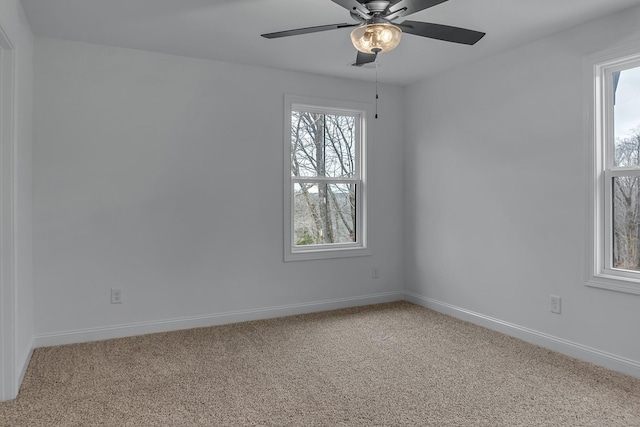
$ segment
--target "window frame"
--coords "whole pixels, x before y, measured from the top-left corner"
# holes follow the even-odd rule
[[[612,178],[620,176],[640,176],[640,167],[614,167],[614,144],[613,73],[633,68],[640,67],[640,44],[636,41],[587,58],[585,62],[585,86],[588,99],[587,130],[590,149],[588,159],[590,181],[588,197],[588,244],[586,286],[640,295],[640,272],[613,268],[613,195]]]
[[[284,184],[284,261],[291,261],[337,258],[372,255],[368,245],[368,225],[367,182],[366,178],[367,166],[367,143],[372,109],[370,104],[366,103],[290,95],[285,95],[284,102],[284,166],[283,170]],[[356,144],[355,155],[356,159],[355,176],[351,178],[311,177],[294,177],[291,173],[291,127],[292,111],[300,110],[325,114],[336,114],[355,115],[359,129],[356,133]],[[355,183],[357,188],[356,197],[356,242],[301,246],[296,246],[294,240],[294,187],[296,182],[331,183]]]

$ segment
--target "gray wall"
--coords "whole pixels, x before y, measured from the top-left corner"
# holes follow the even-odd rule
[[[559,344],[557,348],[640,375],[640,296],[585,287],[587,232],[587,195],[589,179],[587,173],[587,96],[583,79],[585,57],[639,37],[640,8],[635,8],[448,72],[406,88],[405,194],[406,206],[405,244],[406,290],[424,304],[547,345]],[[563,314],[549,313],[550,294],[562,296]]]
[[[403,218],[402,88],[381,86],[380,119],[374,122],[369,141],[370,242],[373,256],[283,263],[283,113],[284,93],[373,103],[375,84],[277,71],[140,51],[48,39],[37,39],[35,76],[34,223],[36,330],[38,346],[242,319],[402,298],[403,274]],[[110,305],[111,287],[123,288],[123,305]],[[372,279],[372,267],[380,268],[381,278]]]
[[[14,329],[15,337],[13,378],[3,379],[12,383],[13,392],[8,396],[0,396],[0,400],[15,396],[28,361],[33,343],[33,290],[32,267],[32,154],[33,82],[33,37],[18,0],[0,0],[0,25],[13,45],[15,66],[15,161],[14,165],[15,183],[14,207],[15,219],[15,282]]]

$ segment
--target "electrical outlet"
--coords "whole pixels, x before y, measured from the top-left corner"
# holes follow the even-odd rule
[[[122,302],[122,290],[118,288],[112,288],[111,291],[111,304],[121,304]]]
[[[380,276],[380,269],[376,267],[375,266],[372,270],[372,278],[379,278]]]
[[[560,314],[561,312],[561,297],[559,296],[551,295],[550,298],[550,312]]]

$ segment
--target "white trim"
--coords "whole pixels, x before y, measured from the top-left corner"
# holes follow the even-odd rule
[[[0,26],[0,220],[0,401],[12,399],[17,395],[19,386],[16,373],[16,338],[15,334],[16,322],[15,318],[16,296],[16,227],[15,223],[16,215],[16,181],[15,176],[17,168],[16,163],[15,130],[15,66],[14,49],[4,30]]]
[[[48,334],[36,334],[34,347],[43,347],[117,338],[169,331],[202,327],[206,327],[224,324],[310,313],[403,300],[405,292],[397,291],[352,297],[322,300],[305,303],[285,305],[217,313],[199,316],[118,325],[103,327],[73,330]]]
[[[371,125],[372,109],[371,104],[351,101],[336,100],[284,94],[283,170],[283,208],[284,216],[283,237],[284,261],[295,261],[363,256],[368,256],[372,253],[368,247],[368,191],[367,174],[368,152],[367,148]],[[360,119],[359,133],[356,137],[359,141],[356,148],[356,156],[358,160],[356,167],[356,178],[335,178],[291,177],[291,111],[297,108],[312,112],[352,115]],[[316,245],[307,247],[296,247],[293,243],[293,187],[295,182],[355,182],[357,186],[356,209],[358,217],[356,221],[356,237],[357,242],[349,244]]]
[[[406,291],[405,295],[407,300],[421,306],[497,331],[578,359],[635,377],[640,379],[640,362],[606,352],[548,334],[508,322],[430,298]]]
[[[632,294],[640,295],[640,288],[635,280],[629,280],[628,285],[624,277],[611,277],[601,274],[600,274],[590,279],[585,282],[585,286],[603,289]]]
[[[635,377],[640,378],[640,362],[616,355],[492,317],[407,291],[397,291],[353,297],[323,300],[304,303],[225,312],[206,315],[104,327],[73,330],[48,334],[36,335],[32,348],[54,346],[117,338],[186,329],[302,314],[404,300],[503,333],[566,355]],[[23,375],[30,357],[24,357]]]

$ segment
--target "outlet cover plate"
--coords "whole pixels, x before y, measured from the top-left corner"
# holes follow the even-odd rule
[[[551,295],[550,300],[550,310],[552,313],[561,314],[561,297],[553,295]]]
[[[111,291],[111,304],[121,304],[122,302],[122,290],[118,288],[112,288]]]

